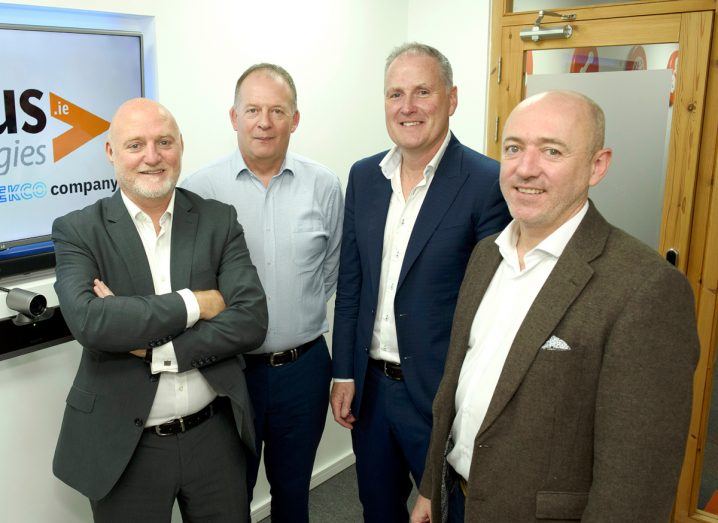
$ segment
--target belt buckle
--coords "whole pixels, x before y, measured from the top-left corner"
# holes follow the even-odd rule
[[[154,426],[154,431],[157,435],[162,437],[167,436],[173,435],[175,433],[169,432],[166,433],[161,430],[162,425],[166,425],[167,423],[163,424]],[[180,432],[183,433],[186,431],[183,418],[181,417],[168,423],[172,423],[175,421],[179,421],[180,427]]]
[[[172,433],[166,433],[161,430],[162,425],[157,425],[154,427],[154,431],[156,435],[163,437],[172,435]]]
[[[468,496],[468,487],[467,482],[463,477],[459,475],[459,486],[465,498],[466,497]]]
[[[385,360],[383,362],[383,370],[386,377],[395,381],[402,381],[402,379],[397,377],[396,377],[389,372],[391,363]]]
[[[281,352],[271,353],[269,359],[269,365],[272,367],[277,367],[282,366],[286,363],[275,363],[274,359],[276,355],[284,353],[282,352],[284,351]]]
[[[385,376],[391,378],[391,377],[388,372],[388,362],[385,360],[382,361],[383,365],[383,369],[382,369]]]
[[[288,350],[274,353],[271,353],[269,359],[269,365],[272,367],[278,367],[286,365],[287,363],[291,363],[295,362],[298,358],[298,352],[297,348],[293,348]],[[274,360],[276,355],[283,355],[287,353],[287,352],[291,354],[290,360],[285,362],[277,363],[276,364]]]

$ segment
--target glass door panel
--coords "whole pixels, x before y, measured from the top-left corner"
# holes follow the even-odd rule
[[[495,130],[486,148],[490,156],[500,158],[500,131],[510,110],[544,81],[546,88],[567,88],[577,82],[584,87],[572,86],[598,99],[605,106],[608,122],[619,121],[626,109],[610,105],[628,97],[628,90],[636,91],[630,96],[640,101],[649,97],[638,94],[631,77],[654,95],[652,108],[622,103],[633,111],[632,132],[621,134],[622,125],[609,128],[611,145],[629,149],[644,137],[652,144],[650,149],[634,146],[632,155],[618,150],[605,187],[598,189],[596,196],[611,219],[634,234],[666,256],[675,256],[677,266],[685,272],[689,243],[698,160],[699,146],[712,23],[711,12],[690,13],[575,21],[570,39],[523,40],[519,34],[526,28],[519,25],[504,27],[501,40],[501,76],[495,104],[488,108]],[[613,214],[634,206],[638,202],[648,205],[646,214]],[[624,77],[628,78],[620,89],[613,83]],[[635,155],[642,150],[650,150],[641,159]],[[627,180],[630,185],[614,185]],[[611,81],[605,80],[606,75],[614,75]],[[641,172],[649,178],[636,178]],[[548,25],[561,27],[564,22]]]

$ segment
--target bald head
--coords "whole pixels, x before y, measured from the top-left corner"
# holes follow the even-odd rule
[[[583,132],[588,154],[592,155],[604,147],[605,134],[605,118],[604,113],[600,106],[589,97],[575,91],[561,90],[554,90],[531,96],[518,104],[511,114],[537,104],[546,104],[554,106],[564,117],[575,120],[575,130]]]
[[[112,118],[108,134],[108,141],[112,141],[118,127],[123,125],[127,120],[143,120],[149,117],[154,117],[166,121],[176,132],[179,136],[179,128],[173,115],[162,105],[155,101],[145,98],[134,98],[123,103],[117,110]]]
[[[169,202],[180,173],[183,148],[182,138],[176,121],[170,112],[157,102],[143,98],[136,98],[123,103],[116,112],[111,123],[105,148],[107,156],[114,168],[116,177],[122,192],[144,210],[164,206]]]

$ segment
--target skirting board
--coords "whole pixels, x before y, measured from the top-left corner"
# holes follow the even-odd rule
[[[349,467],[355,462],[355,454],[351,451],[320,469],[313,472],[310,484],[310,489],[312,489]],[[252,523],[260,521],[270,515],[270,500],[268,499],[253,511],[252,510],[251,517]]]

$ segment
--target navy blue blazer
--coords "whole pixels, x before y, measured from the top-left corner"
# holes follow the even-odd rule
[[[406,386],[417,408],[430,420],[432,402],[442,376],[457,296],[471,252],[479,240],[503,229],[511,219],[498,184],[499,163],[460,144],[453,135],[434,176],[412,232],[401,270],[394,304],[398,345]],[[378,297],[385,224],[392,192],[390,182],[382,173],[379,164],[387,151],[356,162],[350,170],[346,197],[339,274],[334,316],[333,343],[333,374],[335,378],[354,378],[356,390],[352,410],[355,415],[359,414]]]

